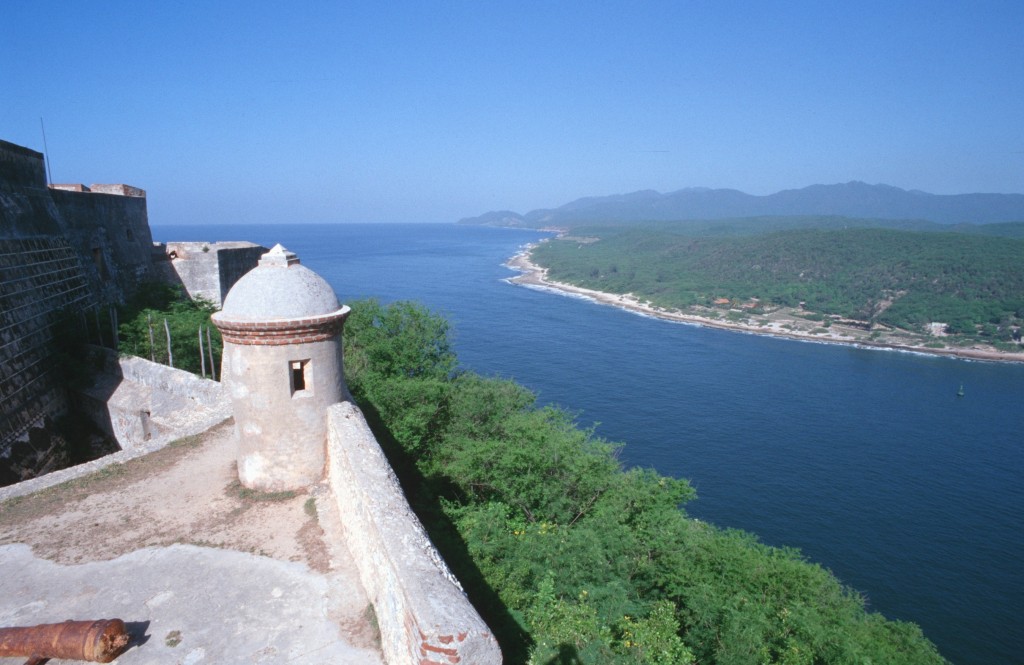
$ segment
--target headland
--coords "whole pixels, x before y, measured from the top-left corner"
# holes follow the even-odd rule
[[[820,322],[801,317],[795,308],[779,308],[768,314],[758,315],[739,309],[696,306],[684,310],[663,308],[631,293],[622,294],[605,292],[554,280],[549,277],[547,269],[533,262],[531,253],[538,244],[530,244],[508,260],[506,266],[521,273],[508,279],[510,283],[590,300],[599,304],[612,306],[641,315],[679,323],[715,328],[735,332],[770,336],[817,343],[850,345],[865,348],[928,354],[977,361],[1008,362],[1024,362],[1024,353],[1008,352],[980,344],[963,347],[938,346],[941,333],[937,332],[937,337],[913,334],[895,329],[871,330],[858,322],[835,322],[824,328]],[[542,229],[548,231],[561,231],[557,229]]]

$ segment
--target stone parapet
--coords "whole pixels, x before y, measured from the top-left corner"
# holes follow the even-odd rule
[[[328,479],[339,506],[347,544],[358,567],[362,583],[375,609],[385,658],[391,664],[444,665],[498,665],[503,661],[498,643],[431,542],[411,508],[385,456],[359,409],[348,401],[330,407],[328,411]]]
[[[77,406],[125,450],[147,447],[151,440],[171,440],[197,433],[232,416],[229,394],[220,383],[199,377],[186,371],[158,364],[142,358],[128,356],[119,358],[110,350],[92,346],[91,353],[102,354],[105,360],[104,370],[95,376],[93,385],[76,393]]]
[[[260,256],[267,252],[267,248],[248,242],[230,241],[208,242],[190,242],[155,243],[152,249],[154,268],[160,278],[172,284],[180,284],[192,299],[201,298],[211,302],[220,308],[228,292],[239,279],[256,266]]]
[[[199,434],[231,418],[230,403],[221,385],[180,370],[152,363],[143,359],[132,357],[118,359],[108,352],[106,371],[97,378],[97,385],[77,395],[78,401],[89,400],[92,404],[81,404],[87,416],[108,420],[108,426],[96,422],[112,435],[135,433],[138,437],[131,441],[119,440],[124,449],[116,453],[15,484],[0,488],[0,501],[33,493],[157,451],[180,438]],[[124,384],[125,391],[131,391],[129,384],[145,389],[132,391],[139,398],[120,407],[113,390]],[[148,408],[153,419],[149,426],[142,422],[141,412]],[[104,376],[111,390],[103,391]],[[148,427],[151,436],[144,436]]]
[[[123,356],[116,359],[120,373],[125,379],[168,393],[181,396],[190,400],[205,408],[218,409],[226,409],[229,399],[222,385],[218,382],[199,377],[189,372],[149,361],[143,358],[132,356]]]
[[[146,193],[143,189],[129,185],[123,184],[94,184],[90,184],[89,191],[94,193],[98,193],[141,198],[146,198]]]

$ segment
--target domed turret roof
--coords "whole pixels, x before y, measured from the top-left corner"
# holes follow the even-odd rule
[[[333,289],[320,275],[302,265],[296,255],[278,244],[274,248],[262,256],[257,266],[236,282],[225,298],[222,310],[217,318],[239,321],[269,321],[320,316],[337,312],[342,307]]]

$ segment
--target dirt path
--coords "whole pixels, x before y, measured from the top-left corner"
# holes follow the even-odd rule
[[[332,591],[302,611],[321,613],[338,628],[341,644],[368,652],[357,662],[379,662],[379,636],[352,556],[346,547],[336,500],[325,481],[306,492],[258,493],[240,487],[235,467],[234,423],[230,420],[195,437],[181,439],[160,450],[121,464],[112,464],[91,474],[44,490],[0,503],[0,546],[21,543],[31,546],[33,556],[71,567],[52,573],[74,577],[82,566],[115,560],[116,569],[129,568],[138,549],[157,547],[144,557],[179,557],[178,566],[223,566],[225,574],[208,573],[207,588],[198,591],[181,582],[171,595],[184,599],[186,614],[195,615],[190,633],[198,638],[207,622],[216,626],[224,617],[204,614],[207,600],[188,599],[201,591],[211,598],[248,593],[257,602],[270,591],[276,600],[284,591],[264,589],[262,557],[306,565],[312,576],[326,583]],[[149,616],[155,628],[169,620],[160,608],[132,606],[133,616]],[[161,572],[142,566],[128,588],[142,588]],[[39,566],[29,561],[21,572],[20,583],[43,591],[48,580],[23,579]],[[52,603],[61,607],[78,600],[83,589],[72,588]],[[9,612],[32,614],[44,601],[21,606],[16,602]],[[172,651],[143,662],[183,662]],[[242,648],[272,637],[256,635],[243,640]],[[200,546],[192,552],[167,547],[177,544]],[[255,560],[239,560],[236,551],[256,555]],[[173,574],[159,584],[174,586]],[[269,617],[257,616],[257,623]]]
[[[304,493],[261,494],[245,490],[237,482],[232,420],[198,436],[183,439],[145,457],[107,467],[91,475],[0,504],[0,544],[23,542],[31,546],[36,556],[67,564],[111,559],[143,547],[187,543],[260,554],[287,561],[299,561],[322,573],[327,570],[329,560],[311,496]]]

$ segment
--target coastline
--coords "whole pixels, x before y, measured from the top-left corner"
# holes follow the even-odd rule
[[[526,246],[504,264],[508,267],[521,273],[505,281],[525,287],[551,291],[564,295],[582,298],[642,315],[673,322],[714,328],[742,333],[778,337],[807,342],[853,346],[872,349],[918,353],[964,360],[1019,363],[1024,362],[1024,352],[1012,353],[976,346],[969,348],[933,348],[919,344],[869,339],[867,334],[848,326],[832,325],[826,330],[814,322],[782,315],[757,325],[747,322],[723,320],[712,316],[713,310],[703,308],[687,312],[654,306],[630,294],[617,294],[590,289],[549,279],[546,269],[533,263],[531,253],[536,244]]]

